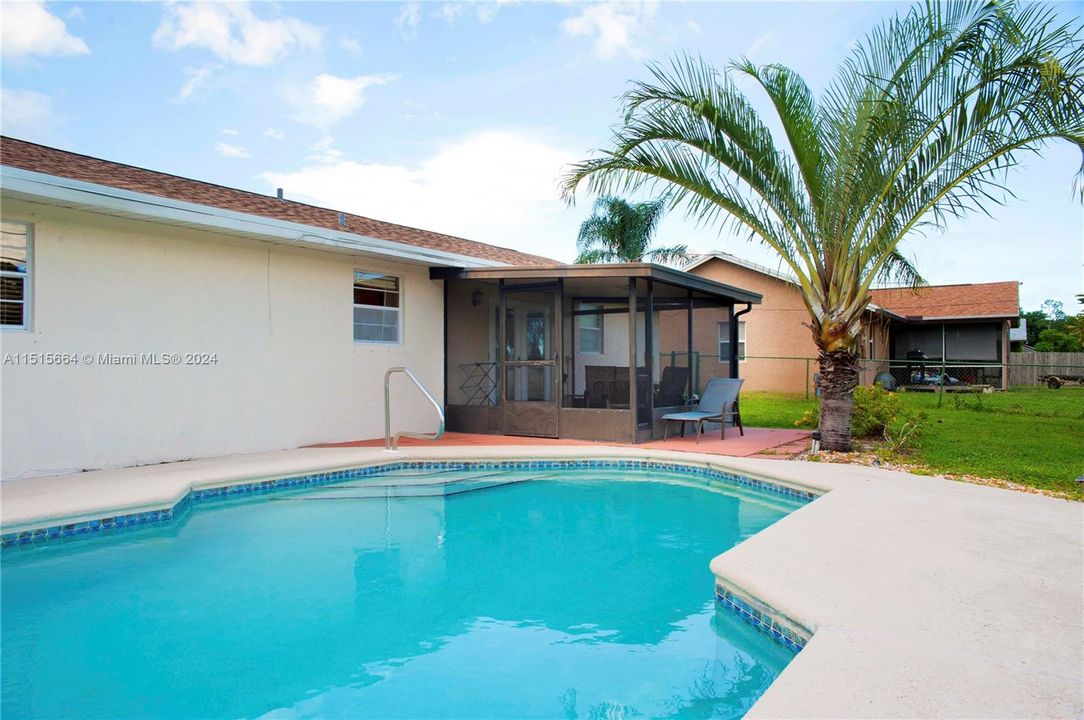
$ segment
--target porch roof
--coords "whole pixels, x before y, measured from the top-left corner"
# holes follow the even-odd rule
[[[457,279],[482,281],[519,280],[543,281],[561,279],[600,279],[643,278],[675,287],[691,290],[701,295],[753,304],[761,304],[762,294],[714,281],[676,269],[652,263],[625,263],[621,264],[575,264],[571,265],[478,267],[467,268],[455,267],[430,267],[431,279]]]

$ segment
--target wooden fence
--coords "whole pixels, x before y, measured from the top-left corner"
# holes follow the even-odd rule
[[[1084,353],[1062,352],[1010,352],[1009,357],[1009,386],[1038,384],[1040,375],[1059,374],[1084,376]]]

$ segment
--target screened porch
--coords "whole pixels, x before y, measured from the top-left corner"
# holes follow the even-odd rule
[[[433,269],[432,278],[445,280],[445,401],[448,430],[457,432],[633,442],[642,442],[662,436],[661,417],[695,399],[711,377],[737,377],[737,318],[761,300],[760,295],[653,264]]]

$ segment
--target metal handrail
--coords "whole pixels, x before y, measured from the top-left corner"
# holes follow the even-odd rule
[[[400,437],[404,436],[432,440],[437,440],[444,434],[445,426],[445,416],[444,409],[411,371],[405,367],[392,367],[387,370],[384,380],[385,441],[385,451],[397,451]],[[420,433],[408,431],[399,431],[393,437],[391,429],[390,376],[398,372],[405,374],[417,387],[433,406],[437,413],[439,424],[435,433]]]

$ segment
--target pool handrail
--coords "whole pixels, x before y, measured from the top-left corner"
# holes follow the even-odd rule
[[[414,374],[407,367],[393,367],[386,370],[384,382],[385,447],[385,451],[397,451],[400,437],[404,436],[436,441],[443,436],[445,429],[445,413],[443,408],[440,404]],[[390,379],[394,373],[403,373],[410,379],[432,405],[436,411],[438,418],[438,429],[432,433],[423,433],[401,430],[392,435],[391,426]]]

